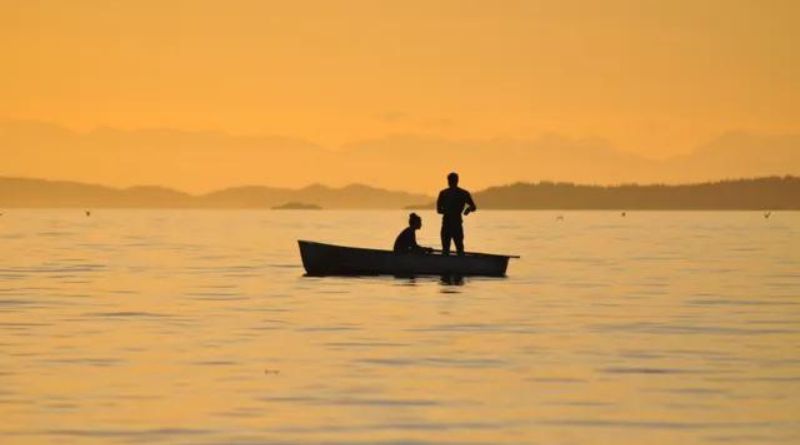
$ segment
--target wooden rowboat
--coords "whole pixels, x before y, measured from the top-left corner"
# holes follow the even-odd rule
[[[385,250],[349,247],[299,240],[300,253],[305,271],[310,275],[391,275],[406,276],[421,275],[504,276],[510,259],[518,256],[477,253],[466,253],[461,256],[437,253],[427,254],[400,254]]]

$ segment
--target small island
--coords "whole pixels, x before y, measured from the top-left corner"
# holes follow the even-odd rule
[[[435,209],[435,203],[426,203],[424,204],[414,204],[403,207],[404,210],[426,210]]]
[[[273,210],[320,210],[323,208],[315,204],[311,204],[298,202],[287,202],[287,203],[277,206],[272,207]]]

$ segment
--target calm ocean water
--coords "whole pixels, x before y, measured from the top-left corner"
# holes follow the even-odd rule
[[[520,443],[563,444],[800,444],[800,213],[778,212],[766,220],[760,212],[630,212],[623,218],[618,212],[479,212],[467,218],[467,250],[519,254],[505,279],[468,278],[459,286],[434,278],[304,278],[296,243],[297,238],[371,247],[389,247],[407,219],[403,211],[243,211],[97,210],[88,218],[80,210],[6,210],[0,220],[0,433],[1,443],[337,444]],[[425,212],[419,242],[434,246],[439,231],[436,216]]]

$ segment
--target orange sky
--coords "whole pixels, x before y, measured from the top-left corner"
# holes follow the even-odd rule
[[[146,0],[125,2],[4,0],[0,6],[0,119],[44,121],[84,133],[105,126],[123,130],[166,128],[188,131],[219,131],[234,135],[282,136],[337,151],[361,141],[401,134],[452,141],[505,139],[534,140],[553,134],[578,140],[599,140],[616,150],[658,160],[686,153],[731,131],[768,135],[800,134],[800,2],[794,1],[425,1],[184,1]],[[47,156],[39,156],[41,165],[0,166],[0,174],[43,175],[71,165],[49,165]],[[212,184],[160,175],[147,180],[201,189],[237,181],[235,168]],[[75,166],[74,179],[91,180],[91,175]],[[158,155],[143,153],[141,163],[158,162]],[[8,152],[18,148],[4,144],[0,150]],[[314,182],[312,176],[297,182]]]

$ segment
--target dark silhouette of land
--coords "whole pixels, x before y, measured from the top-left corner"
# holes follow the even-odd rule
[[[341,188],[313,185],[299,189],[290,189],[255,186],[231,188],[200,195],[194,195],[158,186],[142,186],[123,189],[75,182],[0,177],[0,208],[76,208],[87,209],[110,208],[171,208],[266,209],[292,202],[316,205],[331,209],[363,208],[386,209],[414,208],[435,209],[434,197],[382,189],[361,185],[352,185]],[[648,210],[800,210],[800,177],[791,176],[753,178],[682,185],[628,185],[606,186],[548,182],[514,184],[489,188],[472,194],[475,200],[484,209],[587,209]]]
[[[733,180],[683,185],[630,185],[608,186],[579,185],[568,183],[541,182],[536,184],[520,183],[487,189],[475,194],[475,198],[483,208],[500,209],[578,209],[655,210],[708,210],[800,209],[800,178],[791,176]]]
[[[272,207],[273,210],[320,210],[323,208],[319,205],[297,202],[290,202],[277,206]]]
[[[426,195],[386,190],[358,184],[349,185],[341,188],[332,188],[317,184],[298,189],[251,186],[229,188],[201,195],[194,195],[158,186],[140,186],[122,189],[76,182],[18,178],[0,178],[0,207],[12,208],[172,208],[267,209],[294,203],[331,209],[364,208],[401,208],[416,202],[424,202],[433,198]]]

